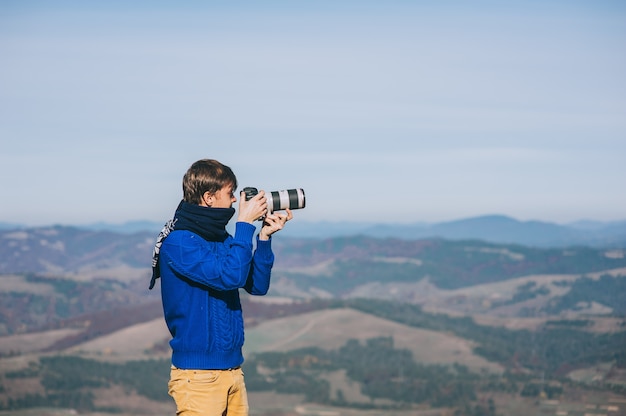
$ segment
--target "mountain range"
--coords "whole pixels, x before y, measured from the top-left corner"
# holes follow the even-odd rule
[[[606,241],[620,234],[623,224],[582,223],[561,228],[553,224],[519,222],[505,217],[483,217],[433,225],[414,225],[415,235],[440,235],[434,238],[410,238],[399,231],[413,226],[311,223],[294,221],[272,245],[276,255],[270,294],[261,298],[242,295],[246,324],[246,384],[259,415],[274,416],[323,413],[303,411],[307,405],[331,414],[409,416],[430,407],[429,414],[449,414],[449,408],[459,409],[458,416],[547,414],[542,397],[559,399],[578,415],[591,406],[622,410],[626,392],[626,306],[626,250]],[[137,416],[175,413],[166,391],[169,363],[169,334],[162,318],[159,281],[154,290],[148,290],[152,250],[160,225],[146,222],[113,226],[105,224],[86,226],[8,227],[0,231],[0,415],[52,414],[46,409],[67,409],[66,414]],[[387,385],[410,385],[402,399],[405,407],[390,411],[388,397],[377,394]],[[518,242],[530,236],[543,245],[561,233],[563,247],[532,247]],[[371,380],[383,377],[374,394],[368,390]],[[429,391],[447,392],[443,401],[435,401]],[[508,244],[484,241],[504,237],[519,241]],[[576,241],[596,241],[597,247],[574,245]],[[401,370],[387,371],[399,356]],[[428,389],[417,388],[430,379]]]
[[[505,244],[518,244],[528,246],[547,248],[582,246],[605,248],[626,248],[626,220],[620,221],[604,222],[587,220],[564,224],[559,224],[541,221],[522,221],[503,215],[487,215],[451,221],[434,223],[389,224],[368,222],[293,221],[280,234],[289,237],[321,239],[345,236],[359,235],[378,238],[396,238],[410,240],[432,238],[441,238],[451,240],[479,240],[492,243]],[[78,228],[96,231],[106,231],[127,234],[145,231],[157,234],[164,224],[150,221],[133,221],[120,224],[114,224],[102,222],[78,226]],[[0,223],[0,229],[18,229],[29,228],[18,224]]]

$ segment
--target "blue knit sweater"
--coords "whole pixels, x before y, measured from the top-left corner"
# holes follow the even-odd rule
[[[235,236],[228,236],[224,242],[210,242],[187,230],[175,230],[164,240],[160,253],[161,293],[166,323],[172,336],[170,343],[172,350],[172,365],[182,369],[227,369],[239,366],[243,363],[244,326],[239,294],[239,287],[254,295],[265,295],[269,288],[271,271],[274,259],[270,241],[257,240],[257,249],[253,251],[252,241],[255,230],[254,225],[243,222],[236,222]]]

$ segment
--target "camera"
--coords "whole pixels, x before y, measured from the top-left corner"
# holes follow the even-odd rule
[[[296,209],[301,209],[305,207],[305,194],[303,188],[298,188],[292,189],[268,192],[265,193],[268,205],[268,211],[271,213],[275,211],[289,209],[293,210]],[[251,187],[245,187],[243,190],[246,196],[246,201],[258,194],[257,188]]]

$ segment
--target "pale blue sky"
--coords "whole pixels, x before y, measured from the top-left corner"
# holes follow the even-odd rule
[[[241,184],[272,190],[301,187],[307,192],[307,208],[294,214],[303,221],[367,221],[387,223],[437,222],[488,214],[505,214],[521,220],[542,220],[562,223],[581,219],[626,220],[626,5],[619,1],[415,2],[391,1],[241,2],[108,2],[95,6],[76,1],[4,1],[0,3],[0,221],[34,225],[168,219],[181,197],[181,176],[194,160],[213,157],[232,167]]]

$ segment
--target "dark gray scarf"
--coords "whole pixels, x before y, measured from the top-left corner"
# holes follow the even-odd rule
[[[236,211],[234,208],[217,208],[205,207],[181,201],[176,210],[174,217],[166,223],[157,238],[153,252],[152,261],[152,274],[149,289],[153,288],[157,279],[160,277],[159,264],[159,252],[162,244],[166,237],[174,230],[188,230],[202,237],[207,241],[223,242],[229,235],[226,230],[226,226]]]

